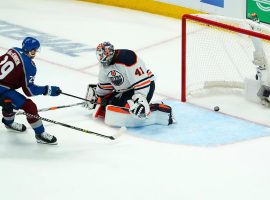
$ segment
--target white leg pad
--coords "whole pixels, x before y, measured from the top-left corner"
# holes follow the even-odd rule
[[[155,124],[168,125],[169,121],[169,113],[167,113],[157,110],[151,113],[148,118],[144,119],[139,119],[129,113],[129,110],[126,108],[109,105],[106,108],[105,121],[104,119],[105,124],[112,126],[119,127],[124,127],[122,126],[129,127],[138,127],[150,125]]]

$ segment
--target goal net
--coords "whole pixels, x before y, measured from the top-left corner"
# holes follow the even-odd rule
[[[267,26],[251,20],[237,19],[222,16],[204,15],[184,15],[182,19],[182,90],[181,99],[184,103],[189,98],[199,93],[205,93],[205,91],[213,90],[213,88],[226,88],[243,90],[245,78],[255,79],[257,65],[253,64],[255,50],[264,52],[266,60],[270,60],[270,28]]]

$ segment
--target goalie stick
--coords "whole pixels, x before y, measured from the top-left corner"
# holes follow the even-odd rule
[[[73,126],[71,126],[71,125],[56,121],[42,117],[35,115],[31,115],[33,114],[23,112],[22,114],[27,116],[30,117],[38,119],[49,122],[55,124],[56,124],[69,128],[79,131],[86,133],[95,135],[101,137],[106,138],[112,140],[114,140],[119,137],[121,133],[119,132],[113,136],[109,136],[98,133],[88,130]]]

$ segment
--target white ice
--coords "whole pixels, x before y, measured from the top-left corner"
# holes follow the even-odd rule
[[[107,200],[111,199],[124,200],[180,200],[226,200],[230,199],[257,200],[270,200],[270,162],[269,158],[270,148],[270,137],[265,137],[229,145],[214,147],[201,147],[160,143],[135,137],[126,132],[118,139],[113,141],[45,122],[45,127],[48,132],[57,136],[59,142],[58,146],[39,145],[35,143],[33,131],[28,127],[27,134],[18,134],[6,131],[4,127],[0,126],[0,200],[29,200],[90,199]],[[180,25],[181,21],[141,12],[69,0],[56,1],[50,0],[12,0],[6,1],[0,0],[0,19],[4,21],[50,34],[65,39],[82,43],[94,48],[99,43],[103,41],[110,41],[118,48],[125,48],[134,49],[157,76],[157,91],[155,95],[155,100],[164,99],[180,99]],[[46,84],[59,85],[64,92],[84,97],[87,83],[96,83],[98,68],[94,52],[83,53],[80,57],[73,58],[54,52],[44,46],[35,60],[38,68],[36,83],[41,85]],[[41,113],[41,116],[108,135],[116,134],[120,130],[108,127],[98,120],[93,120],[88,111],[80,107],[75,107]],[[237,97],[224,96],[224,102],[219,101],[219,105],[224,112],[270,126],[269,111],[259,105],[251,104]],[[62,95],[58,97],[33,97],[39,108],[80,102],[73,98]],[[2,54],[11,46],[20,46],[20,41],[0,36],[0,50]],[[216,99],[202,98],[193,103],[211,108],[217,104]],[[27,124],[24,116],[18,116],[16,120]]]

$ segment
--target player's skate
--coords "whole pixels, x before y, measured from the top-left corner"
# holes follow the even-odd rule
[[[26,130],[26,126],[25,125],[20,123],[14,122],[10,124],[6,124],[4,119],[2,119],[2,121],[5,125],[6,128],[12,130],[20,132],[24,132]]]
[[[36,134],[35,137],[36,137],[37,143],[46,144],[56,145],[57,143],[57,138],[55,136],[51,135],[46,132],[44,132],[40,134]]]

